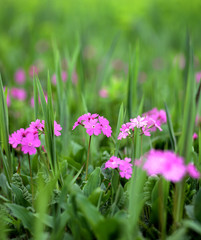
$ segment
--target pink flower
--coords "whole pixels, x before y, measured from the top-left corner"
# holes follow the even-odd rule
[[[100,88],[99,95],[102,99],[103,98],[108,98],[108,90],[104,88],[102,88],[101,90]]]
[[[18,131],[11,134],[11,136],[9,136],[9,144],[11,144],[13,148],[16,148],[20,143],[21,145],[21,139],[22,139],[19,133],[19,129]]]
[[[187,166],[187,171],[189,175],[193,178],[199,179],[200,177],[200,173],[195,167],[193,163],[189,163]]]
[[[131,119],[129,120],[131,121],[130,128],[134,128],[135,127],[140,128],[147,125],[147,121],[148,123],[147,119],[144,118],[146,117],[142,117],[138,116],[137,118]]]
[[[150,175],[155,175],[159,174],[163,176],[166,179],[173,182],[177,182],[181,180],[183,180],[182,179],[186,173],[186,167],[184,164],[183,158],[182,158],[178,156],[174,153],[170,151],[152,150],[146,155],[146,161],[144,164],[143,169],[146,170],[147,174]]]
[[[59,124],[55,121],[54,122],[54,134],[55,136],[59,136],[62,134],[60,132],[62,129],[61,125]]]
[[[132,174],[132,168],[131,159],[129,158],[125,158],[124,160],[120,160],[122,159],[115,157],[117,156],[112,156],[105,164],[105,168],[110,168],[114,169],[117,168],[119,169],[119,173],[122,178],[126,178],[127,179],[131,178]]]
[[[122,178],[130,179],[132,175],[132,167],[128,166],[130,165],[123,164],[125,165],[121,165],[119,166],[120,172],[119,173]]]
[[[99,135],[101,132],[102,131],[105,136],[110,137],[112,132],[112,130],[109,124],[109,121],[105,118],[95,113],[95,114],[88,113],[79,117],[75,123],[74,124],[72,130],[73,130],[79,125],[80,125],[86,128],[86,132],[91,136],[94,134],[95,135]]]
[[[18,69],[15,73],[15,81],[19,84],[23,84],[25,82],[26,78],[25,71],[22,69]]]
[[[34,75],[38,75],[39,70],[38,69],[35,65],[32,65],[31,67],[30,65],[29,72],[30,77],[33,77]]]
[[[105,168],[112,168],[113,169],[118,168],[120,160],[120,158],[115,157],[117,156],[112,156],[105,164]]]
[[[26,99],[27,95],[26,91],[23,89],[16,88],[12,88],[11,90],[11,94],[13,98],[17,99],[22,101]]]
[[[197,133],[193,133],[193,138],[194,140],[198,138],[198,137]]]
[[[87,122],[85,122],[85,126],[83,126],[87,129],[86,131],[91,137],[94,133],[94,135],[98,135],[101,134],[101,127],[100,123],[97,123],[98,120],[96,119],[92,120],[94,119],[92,119]]]
[[[112,132],[111,128],[109,124],[109,122],[106,118],[99,116],[99,119],[98,117],[101,127],[101,129],[104,135],[107,135],[105,136],[110,137]]]
[[[125,123],[127,124],[123,124],[120,129],[120,132],[117,139],[120,140],[123,138],[125,139],[130,133],[129,130],[130,132],[130,123]]]
[[[31,133],[28,133],[26,137],[22,139],[22,150],[24,154],[28,153],[28,154],[32,155],[36,153],[36,148],[40,146],[41,144],[41,143],[37,136]]]
[[[35,122],[31,122],[30,127],[29,126],[30,130],[36,131],[41,130],[39,131],[44,131],[44,124],[39,121],[41,120],[37,119]]]
[[[197,72],[195,76],[196,78],[196,82],[199,83],[201,78],[201,72]]]

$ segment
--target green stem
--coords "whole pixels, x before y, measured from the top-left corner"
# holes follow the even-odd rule
[[[87,160],[86,169],[86,173],[85,180],[87,180],[88,173],[88,169],[89,157],[90,149],[91,141],[91,137],[90,135],[88,149],[87,156]]]
[[[30,155],[28,154],[29,167],[30,171],[31,183],[32,197],[32,206],[33,204],[33,196],[34,192],[33,185],[32,172],[31,168]]]
[[[173,213],[174,221],[173,228],[174,230],[178,228],[180,222],[183,216],[184,199],[185,189],[185,178],[182,182],[176,184],[175,192],[174,206]]]

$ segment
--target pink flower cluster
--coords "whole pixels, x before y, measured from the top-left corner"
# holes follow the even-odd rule
[[[28,154],[32,155],[36,153],[36,148],[40,147],[41,143],[39,137],[41,134],[45,134],[44,130],[44,126],[45,124],[44,120],[40,121],[38,118],[35,122],[31,122],[31,123],[27,129],[24,129],[22,128],[13,133],[9,136],[9,142],[12,146],[13,148],[17,148],[19,144],[20,146],[21,144],[21,149],[24,154],[28,153]],[[54,135],[59,136],[61,135],[60,130],[61,132],[62,128],[55,120],[54,122]]]
[[[130,118],[130,122],[128,122],[122,125],[120,129],[120,132],[118,136],[118,140],[122,140],[120,139],[125,138],[128,136],[131,136],[133,131],[135,127],[141,129],[141,134],[143,134],[147,136],[151,136],[150,131],[156,131],[157,127],[161,132],[162,130],[160,126],[164,123],[166,123],[166,114],[164,110],[161,110],[159,111],[155,108],[150,111],[146,113],[143,114],[142,117],[138,116],[137,118],[131,119]]]
[[[153,149],[142,158],[144,159],[145,157],[146,161],[143,164],[141,159],[141,165],[143,165],[143,169],[147,172],[148,175],[158,175],[158,174],[162,175],[165,179],[173,182],[177,182],[181,181],[186,174],[188,174],[193,178],[200,178],[200,173],[195,167],[193,163],[189,163],[188,165],[185,165],[182,157],[178,156],[173,152],[169,151],[155,150]]]
[[[119,173],[122,178],[126,178],[127,179],[131,178],[132,174],[132,167],[131,160],[130,158],[126,158],[123,160],[122,160],[119,158],[115,156],[112,156],[105,164],[105,169],[107,168],[111,168],[113,169],[117,168],[119,169]]]
[[[109,125],[109,121],[105,118],[103,116],[99,116],[99,115],[95,113],[95,114],[88,113],[79,117],[75,123],[72,129],[73,130],[79,125],[81,125],[86,128],[86,131],[91,137],[94,133],[94,135],[98,135],[102,133],[101,132],[108,137],[110,137],[112,132],[111,126]]]

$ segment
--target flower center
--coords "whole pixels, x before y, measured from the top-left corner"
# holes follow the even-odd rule
[[[33,145],[32,144],[30,141],[28,144],[29,147]]]

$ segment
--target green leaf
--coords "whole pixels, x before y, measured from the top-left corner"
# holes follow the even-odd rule
[[[201,189],[200,189],[197,194],[195,198],[194,211],[195,218],[201,223],[201,203],[200,205],[201,201]]]
[[[96,188],[100,186],[101,179],[100,174],[100,169],[98,166],[90,175],[86,184],[83,189],[84,194],[88,197]]]
[[[115,139],[115,156],[119,155],[118,154],[119,149],[120,141],[117,139],[120,131],[120,128],[124,121],[124,111],[123,102],[120,107],[118,117],[116,130]]]
[[[95,229],[95,233],[97,237],[97,239],[102,240],[119,239],[123,236],[124,230],[125,228],[123,222],[122,222],[115,218],[110,218],[100,221],[99,223]]]
[[[169,132],[170,138],[172,149],[174,151],[176,151],[176,139],[175,137],[172,123],[168,109],[166,102],[165,104],[165,108],[167,119],[167,123]]]
[[[8,113],[6,104],[5,97],[3,89],[3,85],[1,77],[1,74],[0,76],[0,115],[0,134],[1,144],[1,148],[5,150],[6,155],[8,164],[8,168],[6,168],[6,175],[8,183],[10,184],[12,176],[13,170],[13,165],[11,159],[10,147],[9,142],[9,130],[8,117]]]
[[[184,220],[183,223],[184,226],[192,230],[201,235],[201,224],[192,220]]]
[[[33,213],[30,212],[25,208],[16,204],[10,203],[6,203],[5,205],[11,210],[13,214],[16,218],[21,220],[24,227],[30,231],[32,234],[33,228],[33,222],[35,217],[34,217]]]
[[[76,198],[77,205],[80,210],[83,214],[86,219],[92,228],[94,230],[95,230],[98,224],[103,220],[103,216],[100,213],[95,206],[93,206],[90,202],[83,194],[77,193]]]

